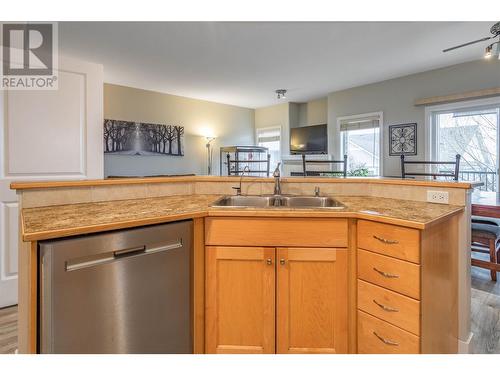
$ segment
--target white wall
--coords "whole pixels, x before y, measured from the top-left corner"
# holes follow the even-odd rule
[[[185,156],[147,156],[105,155],[104,162],[105,176],[114,175],[136,175],[181,174],[191,173],[198,174],[207,174],[207,169],[205,140],[204,135],[212,135],[218,137],[212,144],[214,148],[213,174],[219,174],[219,146],[253,145],[255,141],[254,120],[254,110],[245,108],[198,100],[134,88],[108,84],[104,84],[104,118],[110,119],[180,125],[185,127],[184,148]]]
[[[383,155],[383,176],[398,176],[400,172],[399,156],[389,156],[388,126],[394,124],[417,122],[417,156],[408,158],[424,160],[425,151],[425,141],[427,137],[427,131],[425,127],[425,107],[417,107],[413,104],[417,99],[496,87],[500,87],[500,61],[477,60],[472,62],[456,65],[367,85],[330,93],[328,100],[329,153],[340,156],[340,138],[337,126],[337,118],[340,117],[373,112],[383,111],[384,122],[382,126],[384,134]]]
[[[255,109],[255,129],[260,128],[276,127],[281,126],[281,155],[288,155],[290,152],[290,135],[289,131],[290,127],[290,118],[289,103],[284,103],[267,107]]]
[[[307,125],[315,125],[326,124],[328,121],[328,102],[327,97],[307,102]]]
[[[328,119],[328,102],[327,97],[315,100],[304,103],[289,103],[290,109],[290,128],[296,127],[309,126],[315,125],[326,124]]]

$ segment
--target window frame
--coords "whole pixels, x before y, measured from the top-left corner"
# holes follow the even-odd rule
[[[379,176],[384,176],[384,152],[383,154],[384,146],[384,133],[385,129],[383,125],[384,124],[383,117],[383,111],[376,111],[378,112],[363,113],[354,115],[337,117],[337,133],[339,136],[339,150],[335,156],[339,160],[343,157],[342,152],[344,147],[343,142],[344,144],[341,128],[341,122],[346,120],[350,121],[354,120],[363,119],[369,117],[378,117],[379,125]]]
[[[436,116],[444,112],[450,112],[456,110],[472,109],[480,107],[500,106],[500,97],[493,97],[484,99],[468,100],[450,103],[428,106],[425,107],[425,128],[426,134],[425,141],[425,160],[435,161],[438,154],[438,131],[435,120]],[[500,126],[498,126],[497,133],[497,175],[500,176]],[[429,167],[426,167],[427,171],[426,172],[430,171]]]
[[[258,147],[259,143],[259,131],[268,131],[279,130],[280,137],[279,146],[279,158],[278,162],[282,161],[283,151],[283,146],[282,148],[283,142],[283,130],[281,125],[275,125],[277,126],[261,127],[256,127],[255,130],[255,143]]]

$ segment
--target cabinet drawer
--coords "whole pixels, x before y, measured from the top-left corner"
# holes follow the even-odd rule
[[[397,292],[413,298],[420,300],[420,266],[412,263],[403,261],[360,249],[358,249],[358,278]]]
[[[419,230],[392,225],[363,220],[359,220],[357,232],[358,240],[358,247],[364,249],[416,263],[420,263],[420,234]]]
[[[420,335],[420,302],[411,298],[402,295],[358,279],[358,308],[370,314],[416,335]]]
[[[363,312],[358,310],[358,354],[418,354],[420,351],[420,341],[419,337]]]
[[[212,217],[205,219],[205,241],[207,245],[252,246],[282,246],[305,247],[347,247],[347,219],[297,218],[289,218],[239,217]]]

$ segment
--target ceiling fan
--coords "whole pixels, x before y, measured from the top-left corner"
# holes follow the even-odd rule
[[[500,22],[496,22],[490,29],[491,36],[487,37],[452,47],[443,50],[443,52],[446,52],[460,48],[477,43],[492,39],[499,37],[498,41],[492,43],[486,47],[484,57],[489,58],[493,56],[500,58]]]

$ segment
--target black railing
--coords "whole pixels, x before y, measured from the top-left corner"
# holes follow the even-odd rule
[[[485,171],[473,171],[461,170],[459,173],[459,180],[474,182],[482,182],[484,186],[482,186],[477,189],[484,191],[497,191],[497,175],[495,172]]]
[[[477,171],[459,170],[459,181],[478,182],[482,182],[483,186],[476,188],[482,191],[497,191],[498,182],[497,181],[497,175],[495,172],[487,171]],[[448,171],[439,171],[442,172],[450,172]]]

